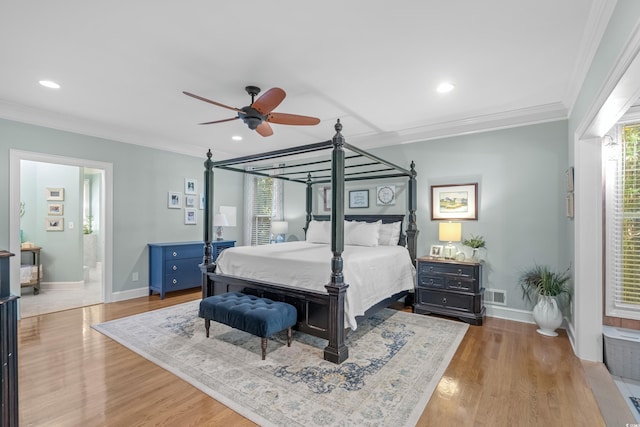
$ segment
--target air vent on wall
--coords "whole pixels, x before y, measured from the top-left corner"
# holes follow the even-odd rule
[[[497,289],[493,289],[487,288],[489,289],[485,289],[484,300],[485,304],[501,305],[506,306],[507,304],[506,290]]]

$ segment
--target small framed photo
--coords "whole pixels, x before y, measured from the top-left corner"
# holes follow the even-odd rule
[[[196,179],[192,179],[186,178],[185,181],[185,194],[193,194],[193,195],[197,194],[196,189],[197,181]]]
[[[369,190],[356,190],[354,191],[349,191],[349,208],[369,208]]]
[[[331,211],[332,197],[332,192],[331,187],[324,187],[323,190],[323,199],[324,211]]]
[[[59,203],[55,203],[53,204],[48,204],[47,207],[47,214],[51,216],[62,216],[63,214],[63,204]]]
[[[64,199],[64,188],[46,188],[46,200],[49,201],[63,201]]]
[[[441,258],[443,255],[443,250],[444,246],[442,245],[431,245],[430,250],[430,256],[434,258]]]
[[[376,203],[377,205],[381,206],[396,205],[396,185],[384,185],[382,186],[378,186],[376,190],[376,196],[377,194]]]
[[[573,219],[574,217],[574,192],[573,194],[572,192],[567,194],[566,199],[566,214],[567,218]]]
[[[197,210],[193,208],[185,208],[185,224],[188,225],[196,225],[197,223]]]
[[[64,219],[62,218],[46,218],[45,221],[45,227],[46,231],[64,231]]]
[[[168,208],[174,209],[178,209],[182,208],[182,194],[179,192],[168,192]]]
[[[195,208],[196,206],[196,195],[186,195],[185,198],[185,207],[188,208]]]
[[[431,220],[478,220],[478,183],[470,183],[472,184],[452,185],[435,185],[431,186]]]

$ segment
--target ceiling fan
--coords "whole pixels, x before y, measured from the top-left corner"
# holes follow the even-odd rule
[[[193,98],[237,112],[237,117],[226,119],[202,123],[202,125],[220,123],[240,119],[252,130],[256,130],[261,136],[266,137],[272,135],[273,131],[269,123],[288,125],[315,125],[319,123],[320,119],[314,117],[283,113],[272,112],[284,99],[286,94],[283,89],[275,87],[268,90],[256,100],[255,97],[260,93],[261,89],[255,86],[246,86],[245,89],[251,97],[251,105],[240,108],[234,108],[185,91],[183,93]]]

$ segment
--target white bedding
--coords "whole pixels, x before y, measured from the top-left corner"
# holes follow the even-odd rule
[[[330,245],[304,242],[290,242],[277,244],[257,246],[242,246],[226,249],[218,256],[216,273],[224,274],[310,289],[326,292],[325,285],[329,283],[331,272],[330,262],[332,256]],[[349,285],[346,292],[345,303],[345,326],[355,330],[357,326],[355,318],[364,314],[366,310],[380,301],[394,294],[414,287],[415,271],[407,249],[400,246],[382,246],[370,247],[345,245],[343,255],[343,271],[345,283]]]

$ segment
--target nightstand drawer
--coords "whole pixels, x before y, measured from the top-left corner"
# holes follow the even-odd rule
[[[420,263],[419,268],[418,274],[439,274],[454,275],[464,277],[473,277],[474,273],[474,266],[460,265],[439,264],[433,263]]]
[[[451,278],[446,278],[445,289],[463,292],[477,292],[475,280]]]
[[[474,304],[474,296],[461,294],[433,291],[418,290],[419,294],[418,297],[418,301],[422,304],[432,305],[457,310],[468,312],[473,312]]]
[[[441,276],[440,277],[436,276],[420,275],[418,277],[418,286],[422,286],[432,288],[445,288],[445,278]]]
[[[186,258],[193,258],[198,257],[202,258],[204,251],[203,252],[204,244],[198,245],[192,245],[178,246],[168,247],[165,253],[165,260],[181,259]]]

